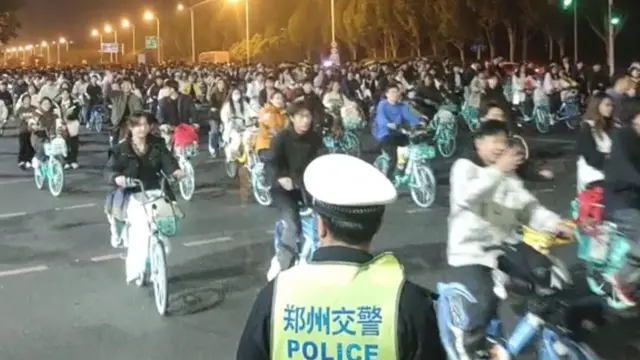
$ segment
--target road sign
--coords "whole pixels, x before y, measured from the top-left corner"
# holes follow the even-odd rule
[[[146,36],[145,39],[145,48],[150,50],[153,49],[157,49],[158,47],[158,40],[156,36]]]
[[[118,53],[119,51],[119,47],[118,43],[101,43],[101,52],[104,53]]]

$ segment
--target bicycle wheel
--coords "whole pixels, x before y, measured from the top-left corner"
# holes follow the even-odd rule
[[[550,115],[548,111],[544,109],[535,109],[533,114],[535,126],[537,130],[541,133],[548,133],[550,129]]]
[[[150,256],[151,278],[152,284],[153,284],[154,298],[158,314],[162,316],[166,315],[168,306],[168,291],[167,270],[166,255],[164,243],[158,239],[152,239],[153,243]]]
[[[41,190],[43,188],[46,176],[45,175],[45,170],[44,170],[47,165],[43,163],[41,163],[38,167],[34,169],[34,181],[37,189]]]
[[[64,185],[64,170],[61,161],[55,158],[50,158],[48,165],[49,174],[48,179],[48,184],[50,192],[54,197],[58,197],[61,193],[63,189]]]
[[[360,157],[360,143],[358,138],[353,132],[348,131],[345,132],[341,141],[344,152],[349,155],[356,157]]]
[[[195,190],[195,174],[193,166],[189,160],[184,160],[180,162],[180,167],[183,173],[183,178],[179,182],[179,188],[182,198],[187,201],[191,200],[194,194]]]
[[[437,147],[439,151],[443,157],[448,158],[452,156],[455,152],[456,148],[456,140],[455,136],[451,133],[453,130],[450,125],[443,128],[437,138]]]
[[[251,173],[251,179],[252,191],[255,199],[258,204],[266,207],[271,205],[272,199],[269,190],[271,189],[267,183],[266,178],[264,174],[264,165],[259,163]]]
[[[436,192],[436,182],[434,174],[428,165],[423,163],[416,163],[414,168],[411,174],[411,178],[409,184],[410,192],[413,200],[416,205],[423,208],[427,208],[432,205],[435,200]]]
[[[103,114],[102,116],[101,114],[96,116],[95,127],[96,132],[100,132],[102,131],[103,119]]]
[[[580,124],[581,119],[580,112],[579,108],[574,104],[570,104],[572,105],[568,105],[566,113],[567,113],[567,117],[565,121],[566,125],[568,129],[573,130],[577,128]]]
[[[374,161],[373,165],[380,171],[384,174],[386,174],[389,166],[389,160],[387,156],[383,154],[383,155],[378,156]]]
[[[237,174],[238,166],[237,162],[234,159],[233,161],[225,162],[225,171],[228,177],[232,179],[234,179],[235,178]]]

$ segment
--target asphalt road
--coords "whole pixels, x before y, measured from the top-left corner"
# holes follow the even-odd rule
[[[29,173],[20,171],[15,163],[16,137],[0,138],[0,360],[123,360],[140,359],[171,360],[230,359],[234,357],[238,339],[249,309],[259,288],[264,285],[267,265],[272,253],[270,232],[277,213],[273,210],[253,204],[242,207],[234,185],[225,177],[220,162],[208,159],[204,150],[196,161],[198,190],[192,202],[182,204],[186,216],[181,232],[173,241],[173,252],[169,255],[170,294],[170,317],[162,318],[157,315],[149,291],[125,284],[124,267],[120,252],[109,247],[108,229],[102,209],[106,188],[101,169],[106,160],[106,137],[94,134],[82,136],[80,163],[83,168],[69,172],[69,184],[60,198],[54,198],[46,191],[37,191]],[[430,210],[417,208],[406,193],[388,211],[384,226],[375,240],[375,250],[392,250],[401,259],[410,278],[425,286],[433,287],[443,273],[446,232],[448,170],[452,161],[437,160],[434,166],[440,183],[438,200]],[[575,188],[573,142],[567,134],[528,138],[532,147],[543,151],[558,178],[553,182],[530,185],[545,205],[565,214]],[[570,261],[573,249],[562,250]]]

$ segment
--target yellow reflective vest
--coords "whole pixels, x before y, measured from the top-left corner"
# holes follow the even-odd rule
[[[274,287],[271,336],[271,359],[276,360],[292,359],[309,360],[391,360],[398,359],[397,319],[400,294],[404,279],[404,271],[396,258],[391,253],[385,253],[364,264],[340,263],[318,263],[302,264],[280,273],[277,278]]]

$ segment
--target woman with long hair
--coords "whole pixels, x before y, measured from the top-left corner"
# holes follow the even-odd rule
[[[611,132],[614,128],[613,109],[613,101],[609,96],[603,93],[599,93],[593,95],[589,100],[583,119],[578,137],[577,144],[578,157],[577,162],[577,182],[578,192],[588,187],[601,186],[604,175],[604,166],[605,160],[608,156],[611,149]]]
[[[127,282],[141,279],[144,273],[146,254],[149,244],[151,234],[145,212],[140,197],[135,195],[143,190],[139,187],[129,187],[127,179],[136,179],[142,182],[145,191],[161,189],[164,178],[162,174],[179,178],[183,176],[175,157],[169,152],[163,139],[151,134],[152,122],[151,115],[143,112],[136,112],[125,118],[126,128],[123,141],[113,147],[113,153],[106,166],[106,179],[113,188],[108,195],[104,210],[110,225],[112,247],[120,247],[123,240],[121,236],[125,217],[129,226],[126,230],[130,241],[126,261],[126,278]],[[173,200],[175,197],[166,186],[167,196]]]
[[[256,123],[257,115],[246,100],[244,99],[240,90],[236,88],[231,90],[228,98],[222,106],[220,114],[221,121],[224,127],[222,138],[226,145],[225,148],[226,162],[233,161],[234,154],[240,150],[240,146],[244,145],[245,151],[249,150],[249,142],[251,138],[255,133],[256,129]]]

